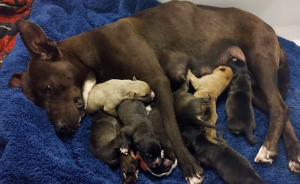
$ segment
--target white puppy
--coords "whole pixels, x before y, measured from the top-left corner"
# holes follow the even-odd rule
[[[95,85],[90,92],[87,102],[87,108],[86,112],[89,114],[102,109],[109,114],[116,117],[118,116],[116,108],[123,100],[128,99],[132,99],[139,100],[145,102],[149,102],[153,100],[155,96],[154,92],[150,88],[148,84],[142,81],[138,80],[137,81],[134,76],[133,80],[123,80],[113,79],[103,83]]]

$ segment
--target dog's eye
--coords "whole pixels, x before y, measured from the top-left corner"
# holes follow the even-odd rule
[[[46,93],[50,93],[52,89],[50,85],[47,85],[45,89]]]
[[[79,109],[83,107],[84,103],[82,98],[76,98],[75,101],[77,108],[79,108]]]

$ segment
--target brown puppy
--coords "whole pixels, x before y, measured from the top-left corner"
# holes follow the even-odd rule
[[[231,131],[233,133],[237,134],[244,133],[249,143],[253,146],[256,142],[256,138],[253,134],[253,129],[254,131],[256,125],[254,117],[254,114],[252,106],[252,102],[253,94],[251,84],[251,79],[245,62],[240,60],[233,59],[228,64],[231,68],[233,70],[234,76],[229,87],[228,96],[226,102],[227,126]]]
[[[142,81],[136,80],[135,76],[132,80],[121,80],[113,79],[103,83],[95,85],[89,93],[87,107],[86,111],[90,114],[98,110],[102,109],[106,112],[113,116],[117,117],[118,115],[116,108],[123,100],[128,99],[133,99],[140,100],[145,102],[149,102],[153,100],[155,96],[153,92],[150,88],[148,84]]]
[[[137,160],[130,155],[132,154],[126,155],[121,154],[120,156],[120,160],[121,174],[122,180],[124,184],[131,184],[136,182],[138,178],[138,174],[139,172],[138,168],[139,164]]]
[[[196,78],[196,76],[190,71],[192,70],[188,70],[188,76],[190,80],[192,85],[195,89],[197,91],[193,94],[197,98],[204,98],[208,95],[212,96],[211,97],[210,105],[211,107],[211,116],[209,120],[207,121],[210,125],[214,126],[216,123],[218,116],[216,112],[216,103],[217,99],[219,96],[226,88],[229,84],[232,78],[233,74],[233,73],[230,67],[224,66],[220,66],[214,70],[212,74],[208,75],[206,75],[200,78]],[[215,129],[208,129],[205,133],[208,140],[214,143],[216,143],[215,139],[217,138]]]

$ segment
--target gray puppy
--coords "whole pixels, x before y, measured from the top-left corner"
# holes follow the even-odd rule
[[[256,138],[253,134],[256,125],[252,106],[252,102],[253,94],[251,84],[251,79],[245,62],[240,60],[233,59],[228,64],[232,69],[234,74],[229,89],[228,96],[226,102],[227,123],[227,127],[231,130],[232,133],[237,134],[244,133],[249,143],[253,145],[257,142]]]

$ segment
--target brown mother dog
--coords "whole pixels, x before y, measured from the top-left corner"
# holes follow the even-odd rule
[[[89,71],[94,71],[99,83],[113,78],[122,79],[130,79],[134,76],[148,83],[156,94],[156,103],[162,114],[163,122],[167,133],[170,137],[183,173],[189,183],[200,183],[202,179],[202,169],[188,151],[183,143],[175,118],[172,94],[170,86],[178,85],[182,82],[188,68],[198,77],[211,72],[220,65],[226,65],[228,58],[218,59],[219,55],[232,45],[236,45],[242,49],[247,59],[247,65],[257,86],[254,90],[254,103],[268,111],[270,115],[270,128],[263,144],[256,157],[256,162],[271,163],[277,153],[278,141],[282,132],[292,171],[300,171],[299,166],[300,147],[289,118],[289,109],[283,99],[286,95],[289,78],[289,71],[285,53],[279,43],[274,30],[260,19],[249,13],[233,8],[217,8],[205,6],[197,6],[188,2],[175,2],[163,4],[138,13],[134,16],[122,19],[114,23],[75,36],[56,43],[48,38],[39,26],[27,21],[19,21],[18,26],[22,39],[30,54],[30,62],[26,72],[14,74],[10,81],[10,87],[22,87],[24,94],[36,104],[44,108],[54,126],[66,126],[68,130],[72,130],[77,124],[83,114],[82,89]],[[235,50],[229,50],[228,56],[239,58]]]

